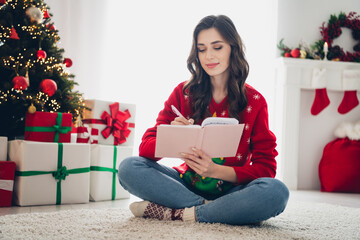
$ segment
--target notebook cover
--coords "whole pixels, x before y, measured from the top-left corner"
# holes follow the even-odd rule
[[[155,157],[166,157],[181,158],[181,152],[190,153],[192,152],[191,147],[197,147],[212,158],[221,157],[234,157],[237,151],[243,130],[245,124],[238,124],[236,125],[209,125],[202,128],[202,127],[195,125],[190,126],[168,125],[159,125],[157,128],[157,135],[155,153]]]

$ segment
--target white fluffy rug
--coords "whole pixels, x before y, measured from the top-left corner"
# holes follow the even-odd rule
[[[304,202],[290,202],[283,214],[257,225],[247,226],[232,226],[219,224],[187,223],[176,221],[162,221],[139,218],[134,218],[128,209],[99,209],[67,210],[55,212],[8,215],[0,217],[0,239],[212,239],[278,239],[356,239],[360,239],[360,209],[324,204],[316,204]]]

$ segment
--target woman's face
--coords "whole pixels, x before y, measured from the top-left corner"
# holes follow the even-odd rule
[[[231,51],[231,46],[223,38],[218,31],[214,28],[208,28],[210,29],[203,30],[198,34],[197,45],[198,53],[198,57],[200,61],[202,67],[205,71],[210,77],[219,77],[222,75],[227,74],[229,66],[230,57]]]

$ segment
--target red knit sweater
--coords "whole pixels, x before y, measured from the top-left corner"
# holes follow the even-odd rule
[[[264,98],[260,93],[250,86],[246,84],[246,92],[248,100],[248,104],[244,111],[239,113],[240,123],[245,123],[243,134],[235,157],[226,158],[224,165],[233,167],[237,175],[238,180],[238,184],[245,184],[260,177],[275,177],[276,171],[276,161],[277,151],[275,150],[276,144],[276,136],[269,130],[267,104]],[[185,82],[181,82],[174,90],[164,105],[164,109],[159,114],[155,126],[148,129],[143,136],[139,149],[139,155],[156,161],[160,160],[154,157],[155,153],[156,133],[157,125],[162,124],[169,124],[176,116],[171,109],[172,104],[186,117],[191,117],[192,109],[190,105],[189,97],[184,95],[182,90]],[[228,117],[228,103],[226,97],[222,102],[216,103],[213,98],[209,107],[211,115],[219,117]],[[189,168],[185,163],[174,168],[182,174]]]

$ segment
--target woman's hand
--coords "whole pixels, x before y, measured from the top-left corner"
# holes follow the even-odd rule
[[[185,119],[187,118],[180,116],[182,117],[177,117],[169,124],[174,125],[193,125],[194,121],[193,119]]]
[[[183,159],[187,165],[191,168],[202,177],[208,177],[215,178],[216,174],[217,168],[219,165],[214,163],[211,158],[200,150],[192,147],[193,153],[180,153],[183,155]]]

